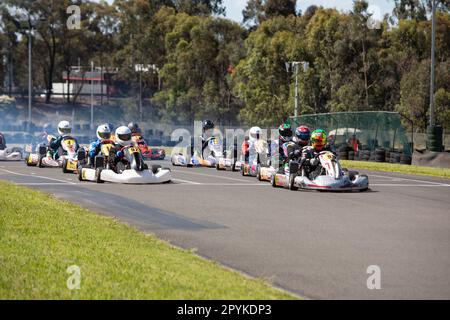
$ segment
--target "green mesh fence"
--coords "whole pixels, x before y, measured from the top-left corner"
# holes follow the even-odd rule
[[[406,131],[402,125],[400,114],[393,112],[344,112],[342,113],[330,113],[324,114],[304,115],[297,117],[291,117],[291,126],[296,127],[302,125],[306,125],[313,129],[321,129],[325,130],[337,148],[344,145],[348,145],[353,141],[359,141],[359,150],[375,150],[381,148],[388,150],[394,150],[410,156],[412,152],[412,147],[410,139]]]

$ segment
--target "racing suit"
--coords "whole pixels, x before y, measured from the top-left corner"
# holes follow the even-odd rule
[[[51,155],[56,161],[60,156],[59,152],[58,152],[61,146],[61,141],[62,143],[63,138],[68,137],[66,135],[62,136],[59,136],[51,140],[49,144]],[[76,142],[75,149],[76,150],[78,150],[78,145]]]
[[[320,162],[318,158],[318,156],[321,152],[325,151],[329,151],[334,153],[331,149],[329,145],[326,145],[323,149],[319,151],[314,148],[315,147],[310,146],[303,148],[301,154],[300,167],[303,167],[305,170],[305,174],[310,178],[313,173],[318,169],[318,166]]]
[[[102,144],[106,141],[108,141],[109,144],[111,140],[104,140],[98,139],[98,140],[91,143],[89,147],[89,153],[88,151],[89,160],[91,164],[94,164],[95,158],[101,151]]]

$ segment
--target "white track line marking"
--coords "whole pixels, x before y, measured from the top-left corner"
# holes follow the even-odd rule
[[[247,183],[243,184],[235,183],[197,183],[195,184],[190,184],[188,185],[194,186],[230,186],[234,187],[239,186],[253,186],[251,187],[260,186],[270,186],[270,184],[258,183],[260,184]],[[187,183],[184,183],[180,184],[175,184],[178,185],[187,185],[189,184]],[[176,181],[176,179],[172,179],[175,181]]]
[[[183,184],[195,185],[199,185],[200,183],[192,181],[180,179],[172,179],[172,181],[184,183]]]
[[[423,180],[419,180],[407,178],[394,177],[390,177],[392,178],[401,181],[410,181],[422,183],[426,183],[436,185],[448,186],[448,184],[442,183],[434,182]],[[377,177],[385,177],[387,176],[375,175],[370,175],[369,178],[370,180],[370,176]]]
[[[60,183],[54,182],[56,183],[15,183],[16,185],[27,186],[38,186],[40,185],[47,186],[68,185],[68,183]],[[76,183],[72,183],[69,185],[76,185]]]
[[[426,184],[388,184],[369,184],[369,187],[375,186],[390,187],[450,187],[450,184],[438,184],[434,185]]]
[[[219,176],[207,174],[195,172],[184,171],[176,170],[172,170],[172,172],[177,172],[182,174],[183,173],[195,175],[210,177],[215,178],[224,179],[233,181],[237,181],[242,183],[246,182],[245,180],[241,179],[232,178],[228,177]]]
[[[41,176],[37,175],[25,174],[15,172],[4,169],[0,169],[1,170],[8,173],[15,175],[29,177],[47,179],[45,180],[55,181],[59,182],[63,184],[70,184],[74,185],[77,183],[70,182],[63,180]]]

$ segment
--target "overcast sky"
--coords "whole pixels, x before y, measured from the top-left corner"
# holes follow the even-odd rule
[[[353,0],[297,0],[298,8],[304,12],[309,5],[314,5],[321,6],[329,8],[335,8],[346,11],[351,10],[353,5]],[[369,12],[373,13],[375,19],[381,20],[384,14],[392,12],[394,4],[394,0],[369,0]],[[223,0],[223,2],[226,7],[227,14],[225,15],[229,18],[238,22],[242,22],[242,11],[245,7],[247,0]]]

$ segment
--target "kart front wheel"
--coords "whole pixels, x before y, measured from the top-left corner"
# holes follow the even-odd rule
[[[39,168],[43,168],[44,166],[42,162],[42,161],[44,157],[43,155],[39,155],[38,158],[38,166]]]
[[[289,178],[289,190],[294,191],[298,191],[298,187],[296,186],[295,185],[295,180],[296,176],[295,174],[291,174]]]
[[[103,182],[105,181],[101,180],[101,176],[102,168],[97,168],[95,171],[95,179],[96,183],[105,183]]]
[[[62,164],[62,172],[64,173],[68,173],[71,171],[67,170],[68,159],[67,161],[67,159],[63,159]]]

